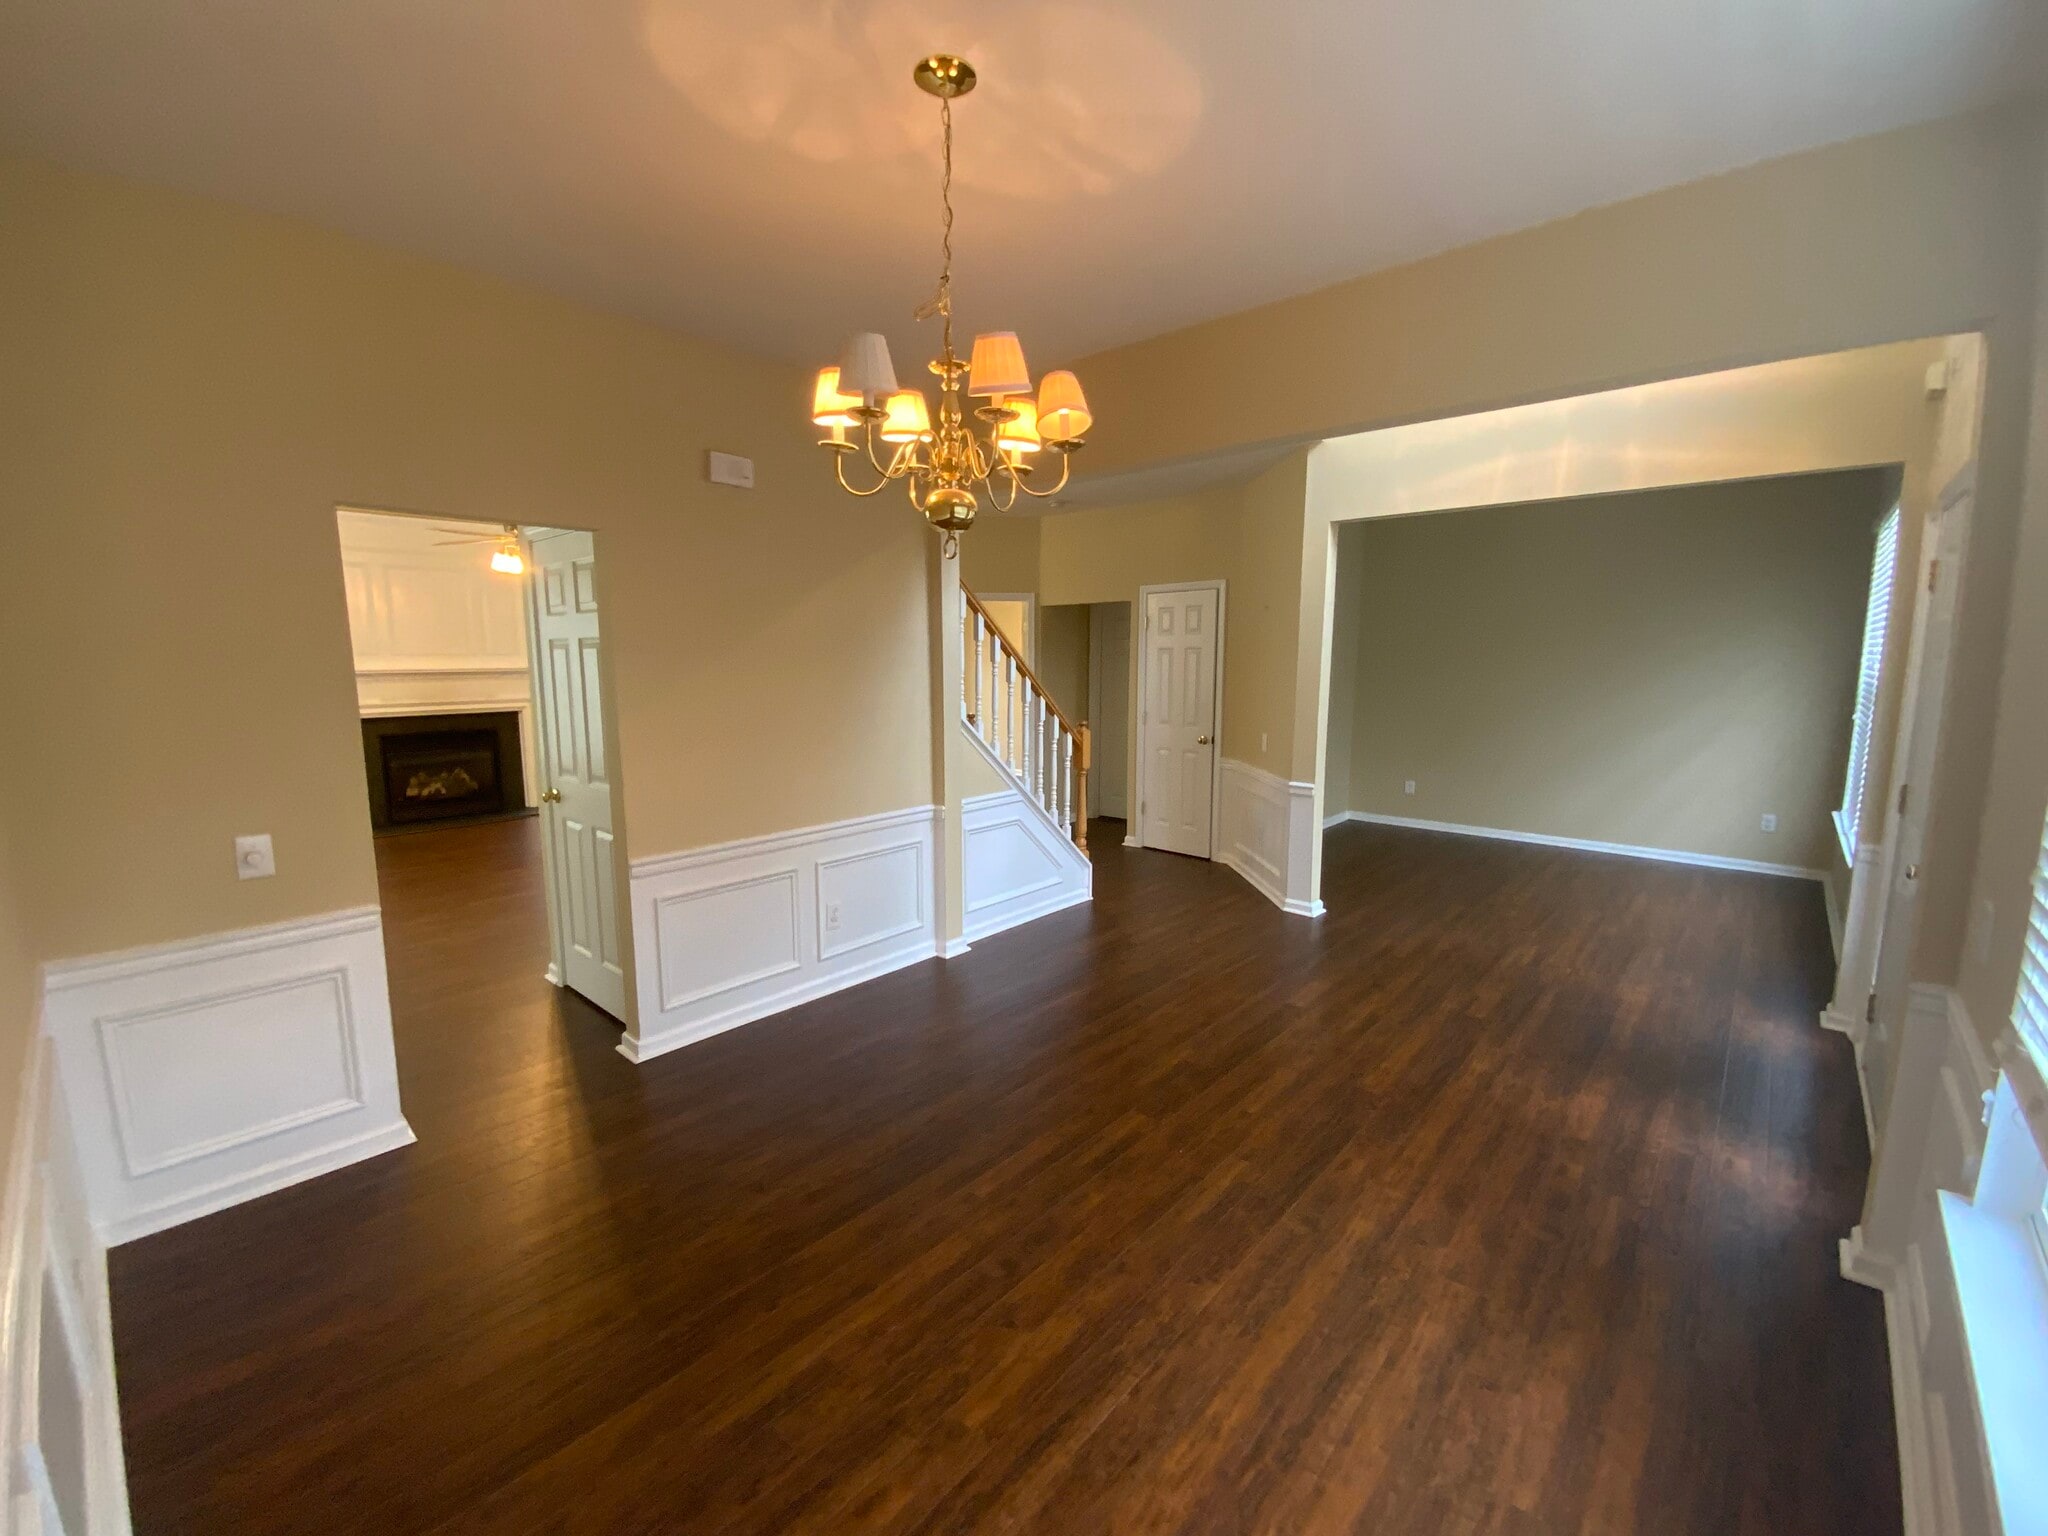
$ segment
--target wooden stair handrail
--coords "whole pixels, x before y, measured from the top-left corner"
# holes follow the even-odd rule
[[[1079,736],[1080,730],[1064,712],[1022,655],[1011,644],[978,598],[962,583],[961,592],[971,610],[983,619],[989,633],[995,637],[1000,650],[1014,661],[1021,672],[1031,683],[1053,714],[1070,735]]]

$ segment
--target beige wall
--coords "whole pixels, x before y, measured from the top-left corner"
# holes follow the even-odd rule
[[[0,419],[9,425],[0,490],[18,583],[0,618],[18,665],[17,739],[61,745],[63,771],[37,778],[37,817],[15,850],[37,914],[31,952],[50,957],[169,940],[376,900],[334,507],[348,505],[595,529],[632,857],[931,801],[933,789],[930,535],[899,501],[858,502],[838,492],[811,441],[798,373],[295,223],[138,185],[0,159]],[[273,832],[280,873],[266,882],[234,879],[231,837]],[[703,477],[710,447],[754,457],[757,490],[712,487]]]
[[[1332,712],[1351,699],[1348,807],[1358,811],[1822,869],[1837,841],[1829,815],[1840,800],[1874,528],[1893,500],[1893,473],[1873,470],[1377,520],[1345,526],[1340,541],[1338,604],[1356,650],[1333,650]],[[1759,830],[1765,812],[1778,816],[1776,833]]]
[[[1221,749],[1225,755],[1285,776],[1295,708],[1295,636],[1300,605],[1301,543],[1307,452],[1303,449],[1246,482],[1168,500],[1050,515],[1041,519],[1040,596],[1048,604],[1128,602],[1138,623],[1140,588],[1149,585],[1220,579],[1226,588]],[[1130,647],[1125,752],[1127,783],[1135,783],[1136,645]]]
[[[977,594],[999,592],[1035,592],[1039,585],[1040,518],[1019,513],[1003,514],[983,510],[975,523],[960,539],[960,573],[963,583]]]
[[[2027,916],[2030,870],[2042,833],[2044,806],[2048,806],[2048,238],[2043,238],[2036,305],[2030,437],[2027,445],[2017,555],[2010,573],[2010,626],[1996,698],[1997,727],[1983,814],[1976,841],[1976,878],[1970,893],[1969,942],[1963,945],[1958,987],[1980,1033],[1994,1039],[2010,1016]],[[1973,558],[1965,603],[1974,604],[1982,587],[1999,582],[1998,568]],[[2048,167],[2044,170],[2035,201],[2048,233]]]

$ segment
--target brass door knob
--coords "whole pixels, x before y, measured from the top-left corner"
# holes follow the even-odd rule
[[[540,797],[541,803],[558,803],[563,799],[559,789],[549,788],[542,793]]]
[[[1206,745],[1211,743],[1211,737],[1207,735],[1202,735],[1197,738],[1197,745]]]
[[[1917,880],[1919,872],[1917,863],[1909,863],[1904,872],[1906,880],[1910,882]]]

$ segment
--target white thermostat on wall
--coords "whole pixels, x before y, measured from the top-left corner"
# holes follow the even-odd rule
[[[711,450],[708,454],[707,477],[710,482],[744,488],[752,488],[754,483],[754,466],[750,458]]]

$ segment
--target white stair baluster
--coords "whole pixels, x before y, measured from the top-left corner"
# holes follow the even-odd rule
[[[1003,729],[1000,755],[1005,765],[1015,769],[1016,708],[1014,664],[1006,646],[1001,649],[1002,667],[1001,698]]]
[[[983,739],[987,739],[985,658],[986,644],[986,623],[979,609],[975,609],[973,617],[973,698],[976,731]]]

